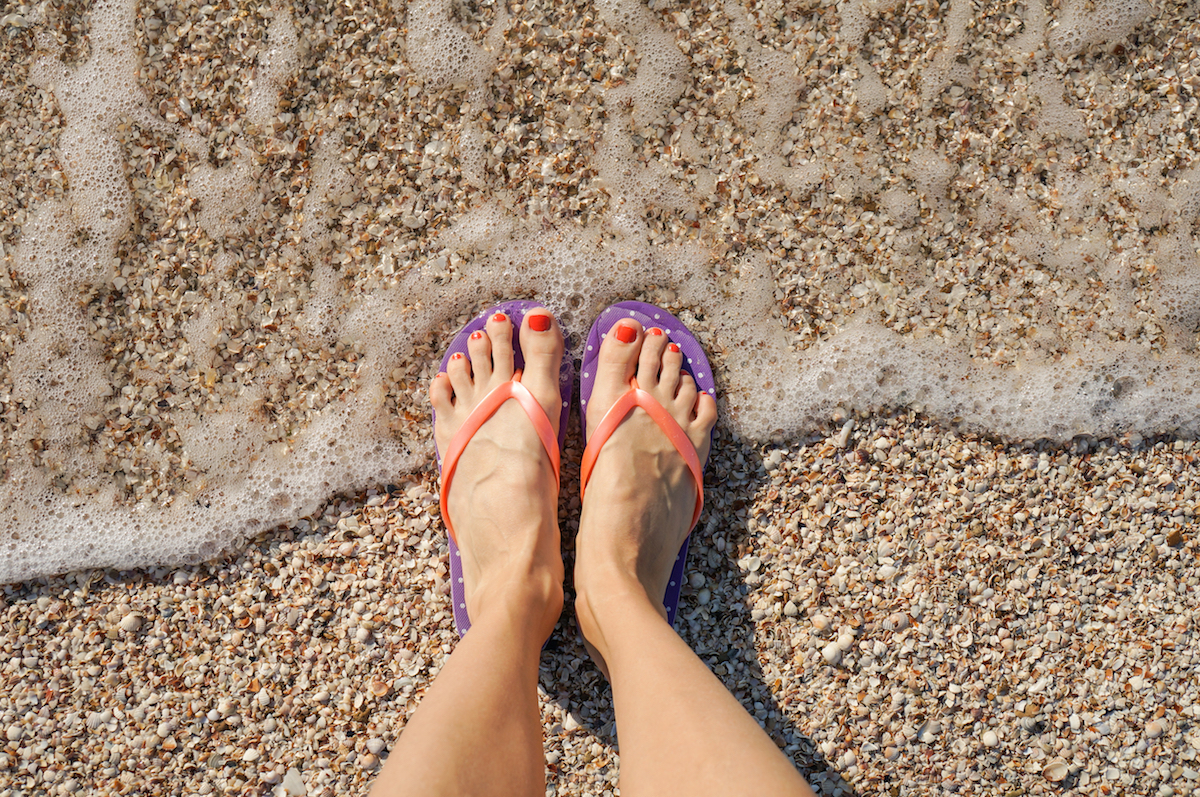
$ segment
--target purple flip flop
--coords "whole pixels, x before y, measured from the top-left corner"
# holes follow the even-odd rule
[[[609,306],[597,317],[588,336],[582,358],[580,388],[581,425],[586,443],[586,411],[595,383],[597,361],[602,340],[617,321],[623,318],[631,318],[639,322],[643,328],[658,327],[680,348],[684,357],[682,369],[692,376],[699,389],[715,397],[716,389],[710,364],[700,343],[679,319],[665,310],[643,302],[626,301]],[[677,555],[663,602],[669,624],[673,626],[681,592],[690,537],[690,533]]]
[[[448,360],[456,353],[467,354],[467,341],[473,332],[484,329],[488,319],[497,312],[504,312],[513,324],[515,332],[519,330],[527,313],[531,310],[543,306],[533,301],[507,301],[491,307],[464,326],[452,341],[441,363],[439,373],[446,373]],[[462,568],[459,551],[453,539],[449,538],[449,552],[452,602],[455,625],[460,637],[470,629],[470,621],[466,610]],[[560,450],[564,442],[571,403],[574,372],[572,357],[565,351],[559,374],[562,403],[558,441]],[[514,333],[513,337],[515,369],[524,368],[524,360],[519,341],[519,335]],[[442,452],[437,451],[439,472],[442,465]],[[436,424],[436,412],[432,417]]]

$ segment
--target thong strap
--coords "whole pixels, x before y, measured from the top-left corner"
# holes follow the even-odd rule
[[[557,436],[545,411],[532,394],[520,381],[521,373],[517,372],[511,381],[503,383],[492,390],[471,413],[455,435],[448,447],[442,463],[441,514],[451,539],[456,540],[449,516],[447,500],[458,460],[475,434],[508,399],[516,399],[531,421],[550,460],[555,477],[557,491],[560,479],[560,455]]]
[[[636,407],[644,409],[662,430],[685,461],[694,480],[697,491],[695,507],[689,530],[695,527],[703,508],[703,474],[696,450],[689,437],[666,409],[649,393],[639,388],[636,379],[632,379],[629,391],[619,398],[606,413],[587,444],[581,461],[581,500],[584,494],[596,460],[601,450],[612,434],[628,414]]]

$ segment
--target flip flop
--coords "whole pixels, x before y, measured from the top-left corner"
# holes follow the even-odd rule
[[[443,452],[437,451],[439,470],[442,474],[441,513],[448,532],[452,606],[456,629],[461,637],[470,629],[470,622],[466,608],[461,559],[447,511],[447,498],[459,456],[476,432],[504,402],[511,398],[516,399],[529,416],[552,462],[557,483],[559,472],[559,455],[566,433],[574,376],[573,362],[565,350],[559,376],[562,401],[559,430],[555,448],[550,445],[555,442],[549,418],[517,378],[494,389],[472,413],[451,442],[443,460]],[[519,330],[526,314],[531,310],[543,306],[531,301],[509,301],[490,308],[463,327],[450,344],[440,366],[440,373],[445,373],[450,359],[456,353],[467,354],[467,341],[473,332],[484,329],[488,319],[497,312],[505,312],[513,325],[514,366],[518,376],[524,367],[524,360],[519,341]]]
[[[587,405],[595,385],[597,361],[602,340],[621,318],[631,318],[639,322],[643,328],[658,327],[682,350],[683,358],[682,369],[693,377],[699,389],[715,397],[715,383],[710,365],[700,343],[680,320],[667,311],[653,305],[635,301],[626,301],[611,306],[602,312],[593,324],[586,343],[581,367],[580,396],[581,424],[586,445],[581,472],[581,498],[596,457],[610,435],[634,406],[642,406],[660,426],[687,462],[697,485],[697,500],[691,526],[693,530],[703,508],[703,463],[699,463],[695,450],[686,434],[660,404],[643,391],[637,390],[634,379],[629,392],[612,407],[597,428],[597,435],[589,444],[586,438],[586,419]],[[676,558],[663,602],[669,624],[673,626],[682,588],[690,535],[690,530]]]

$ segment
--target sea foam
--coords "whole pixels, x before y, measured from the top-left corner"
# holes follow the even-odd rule
[[[835,414],[910,406],[934,418],[1014,439],[1166,433],[1195,435],[1200,417],[1200,280],[1195,232],[1200,213],[1200,164],[1158,172],[1142,167],[1116,183],[1060,160],[1038,166],[1055,194],[1056,218],[1006,184],[980,190],[985,202],[967,217],[956,194],[974,178],[956,157],[933,145],[891,155],[880,125],[898,88],[870,50],[871,32],[897,4],[843,0],[832,9],[854,88],[841,101],[860,115],[860,138],[838,148],[797,114],[802,97],[821,91],[821,76],[804,68],[816,49],[775,48],[763,35],[763,14],[727,0],[720,11],[753,93],[723,105],[716,119],[738,131],[741,160],[734,164],[675,116],[681,100],[707,78],[688,56],[688,16],[625,0],[598,1],[594,19],[637,67],[627,76],[612,62],[599,97],[606,110],[583,153],[589,177],[605,198],[585,224],[552,224],[496,184],[496,130],[539,120],[505,120],[493,78],[508,69],[505,30],[516,24],[499,5],[489,30],[472,38],[446,0],[413,0],[404,30],[380,39],[380,51],[403,45],[407,99],[431,94],[464,110],[456,136],[423,129],[419,141],[386,140],[353,148],[337,125],[306,138],[303,118],[280,111],[314,57],[303,26],[282,8],[266,12],[256,63],[246,65],[243,120],[220,139],[226,155],[215,157],[203,113],[178,97],[154,104],[139,78],[151,56],[137,33],[152,11],[123,0],[98,0],[90,11],[89,56],[70,64],[48,33],[44,7],[0,19],[9,43],[36,36],[37,46],[0,98],[14,107],[38,98],[60,116],[47,120],[68,190],[25,210],[17,232],[4,243],[7,357],[0,374],[5,437],[0,582],[92,566],[126,567],[203,560],[260,531],[308,515],[333,495],[386,483],[431,461],[423,391],[447,334],[498,296],[533,297],[555,310],[576,340],[605,303],[634,296],[667,303],[696,327],[719,369],[723,423],[750,440],[782,440],[820,428]],[[97,295],[124,302],[133,318],[165,298],[176,261],[143,275],[128,241],[169,235],[171,221],[134,201],[135,157],[125,143],[131,125],[181,151],[187,165],[178,181],[155,190],[188,198],[208,250],[182,253],[208,292],[158,331],[166,352],[133,380],[119,380],[93,315]],[[926,252],[937,231],[970,228],[991,234],[1011,229],[1006,252],[1036,282],[1100,286],[1102,312],[1088,323],[1056,325],[1088,291],[1068,286],[1058,313],[1037,333],[995,325],[987,336],[1017,353],[1006,361],[982,356],[962,330],[925,334],[894,319],[935,305],[949,312],[984,300],[979,287],[1002,263],[954,263],[953,252]],[[1006,47],[1028,55],[1029,141],[1043,149],[1089,138],[1089,122],[1064,94],[1064,60],[1122,42],[1155,12],[1138,1],[1068,5],[1057,22],[1035,1]],[[869,210],[845,219],[824,241],[836,244],[870,228],[892,273],[844,269],[844,287],[863,309],[816,334],[820,310],[796,311],[806,270],[849,254],[820,247],[801,230],[776,230],[780,244],[758,249],[729,243],[725,230],[743,230],[757,203],[752,190],[812,204],[853,198]],[[260,342],[277,343],[275,361],[249,364],[230,333],[247,281],[234,239],[259,241],[271,263],[292,263],[288,298],[252,311]],[[366,157],[425,163],[477,199],[432,230],[429,209],[440,206],[439,183],[388,204],[364,188],[347,162]],[[972,84],[970,5],[953,0],[920,78],[919,95],[929,102]],[[303,409],[284,430],[264,412],[302,351],[353,358],[336,399],[304,405],[304,392],[327,381],[322,371],[287,396]],[[306,198],[291,236],[259,188],[269,156],[297,156],[304,146]],[[422,238],[419,248],[397,238],[350,241],[332,231],[357,213]],[[686,182],[644,148],[647,129],[672,128],[676,155],[692,162]],[[124,438],[131,417],[174,442],[161,453],[106,448],[103,442]],[[1092,228],[1114,202],[1133,209],[1145,237]],[[186,391],[220,391],[220,400],[175,410],[163,396]],[[718,214],[709,211],[733,169],[750,181]],[[701,232],[691,238],[664,236],[653,219],[680,218]],[[369,260],[373,277],[357,281],[342,263]],[[171,487],[130,492],[158,479]]]

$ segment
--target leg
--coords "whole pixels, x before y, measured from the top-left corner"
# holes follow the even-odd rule
[[[540,650],[562,610],[562,567],[554,476],[542,445],[522,408],[510,400],[477,432],[460,459],[448,504],[463,562],[464,582],[472,627],[454,651],[400,737],[373,788],[374,797],[397,795],[544,795],[546,777],[536,690]],[[438,421],[434,433],[443,452],[472,409],[495,386],[512,378],[513,362],[510,321],[492,318],[485,333],[469,340],[470,359],[451,360],[447,375],[436,378],[431,394]],[[557,426],[561,402],[557,379],[564,343],[556,323],[544,310],[527,314],[520,332],[526,363],[522,380]],[[539,331],[529,325],[537,315],[549,319],[549,328]]]
[[[791,795],[811,797],[811,790],[767,735],[666,622],[661,604],[672,563],[690,524],[696,489],[679,455],[648,415],[636,408],[613,434],[598,457],[583,505],[578,538],[575,577],[579,623],[593,653],[612,681],[622,760],[621,787],[625,795]],[[703,461],[717,412],[712,397],[698,392],[690,377],[680,373],[681,356],[656,329],[642,331],[635,321],[623,319],[602,345],[595,388],[585,419],[592,430],[636,373],[639,386],[654,395],[687,432]]]

